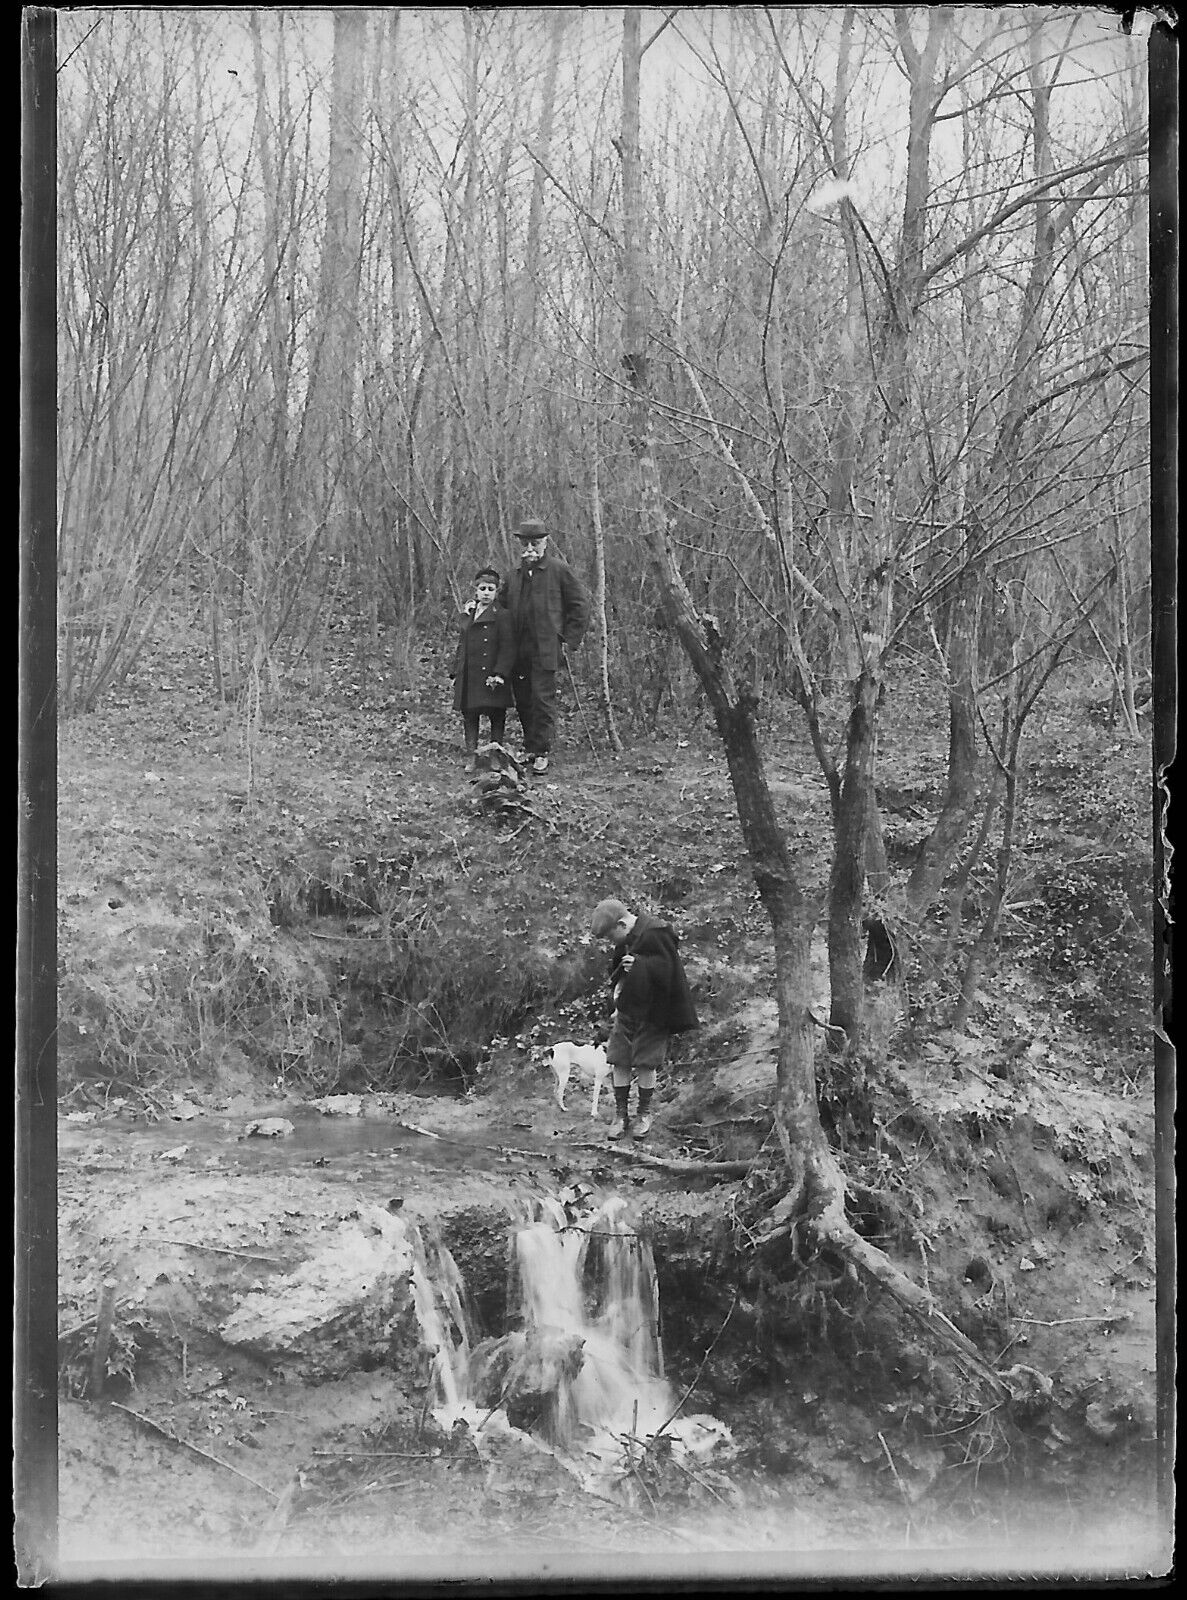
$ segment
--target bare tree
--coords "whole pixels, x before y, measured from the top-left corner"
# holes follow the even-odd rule
[[[779,1033],[775,1120],[787,1168],[788,1189],[770,1216],[768,1236],[797,1228],[811,1247],[840,1254],[943,1338],[947,1346],[999,1392],[1006,1386],[976,1349],[941,1313],[929,1293],[908,1279],[880,1252],[858,1236],[844,1213],[845,1182],[821,1125],[816,1090],[812,1021],[808,1008],[811,911],[795,873],[783,831],[777,819],[757,737],[754,696],[736,685],[716,618],[696,609],[675,559],[654,452],[647,333],[639,117],[640,9],[629,6],[624,13],[622,122],[624,361],[629,383],[628,430],[635,471],[639,522],[650,552],[666,613],[706,692],[724,747],[740,822],[760,898],[770,920],[774,945]]]

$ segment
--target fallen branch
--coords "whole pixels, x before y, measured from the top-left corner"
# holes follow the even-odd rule
[[[1020,1315],[1014,1320],[1036,1326],[1053,1327],[1081,1323],[1111,1323],[1131,1320],[1133,1313],[1128,1311],[1121,1311],[1111,1314],[1081,1316],[1051,1320],[1045,1320],[1025,1315]]]
[[[258,1555],[274,1556],[289,1520],[300,1486],[300,1474],[294,1474],[267,1518],[253,1552]]]
[[[670,1464],[701,1488],[705,1490],[722,1505],[729,1505],[729,1501],[716,1490],[708,1480],[686,1464],[682,1462],[674,1454],[669,1457]]]
[[[720,1177],[744,1177],[751,1171],[754,1164],[752,1160],[720,1161],[706,1161],[672,1157],[655,1156],[641,1150],[598,1144],[588,1141],[573,1141],[572,1147],[597,1151],[680,1175],[706,1175]]]
[[[737,1304],[737,1294],[735,1290],[730,1306],[717,1333],[707,1349],[692,1379],[672,1412],[656,1431],[656,1436],[662,1434],[675,1419],[692,1393],[709,1358],[724,1332]]]
[[[109,1406],[128,1415],[162,1437],[232,1474],[260,1490],[275,1502],[282,1498],[265,1485],[246,1474],[230,1463],[204,1450],[175,1434],[158,1422],[116,1401],[107,1401]]]
[[[311,1454],[316,1458],[353,1459],[385,1459],[389,1458],[431,1460],[439,1458],[440,1452],[368,1451],[336,1451],[315,1449]]]

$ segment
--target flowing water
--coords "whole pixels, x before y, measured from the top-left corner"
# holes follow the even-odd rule
[[[715,1417],[682,1415],[682,1400],[665,1377],[659,1325],[659,1295],[654,1259],[648,1241],[634,1227],[621,1196],[579,1212],[551,1196],[534,1202],[534,1216],[513,1232],[511,1254],[514,1328],[506,1335],[476,1344],[466,1311],[464,1283],[448,1250],[440,1249],[431,1265],[422,1244],[417,1247],[413,1278],[414,1298],[426,1346],[431,1349],[438,1404],[435,1414],[447,1431],[464,1424],[478,1436],[485,1427],[506,1431],[511,1403],[527,1399],[537,1406],[533,1435],[594,1476],[662,1434],[678,1453],[699,1457],[730,1446],[729,1432]]]

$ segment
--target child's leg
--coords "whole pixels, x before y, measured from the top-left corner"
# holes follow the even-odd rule
[[[477,750],[479,726],[479,712],[462,711],[464,728],[465,746],[468,752],[473,753]]]
[[[501,744],[505,742],[505,733],[506,711],[501,709],[491,711],[489,715],[490,725],[490,737],[492,742]]]
[[[657,1073],[666,1060],[669,1038],[665,1031],[648,1023],[640,1026],[633,1041],[633,1065],[638,1087],[638,1120],[635,1131],[638,1136],[644,1136],[650,1129],[650,1108],[656,1085]]]
[[[631,1079],[631,1048],[630,1029],[616,1013],[606,1045],[607,1060],[611,1067],[613,1089],[618,1127],[610,1133],[610,1138],[618,1139],[629,1130],[629,1095]]]

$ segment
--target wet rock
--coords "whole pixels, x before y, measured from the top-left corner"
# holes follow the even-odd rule
[[[415,1316],[407,1317],[412,1301],[409,1277],[413,1263],[413,1247],[403,1220],[378,1207],[366,1207],[338,1226],[328,1244],[293,1272],[247,1294],[219,1331],[226,1342],[267,1354],[316,1354],[329,1371],[343,1363],[359,1365],[385,1357],[398,1332],[407,1332],[415,1345]]]
[[[512,1425],[528,1430],[546,1420],[558,1394],[571,1385],[583,1363],[584,1341],[580,1335],[543,1331],[536,1333],[517,1331],[482,1345],[472,1354],[471,1383],[474,1397],[481,1406],[502,1405]]]
[[[358,1094],[337,1094],[326,1096],[307,1102],[309,1108],[317,1111],[326,1116],[343,1116],[358,1117],[362,1115],[362,1096]]]
[[[244,1131],[242,1137],[276,1138],[289,1136],[295,1131],[293,1123],[284,1118],[275,1117],[256,1120],[248,1124]]]

